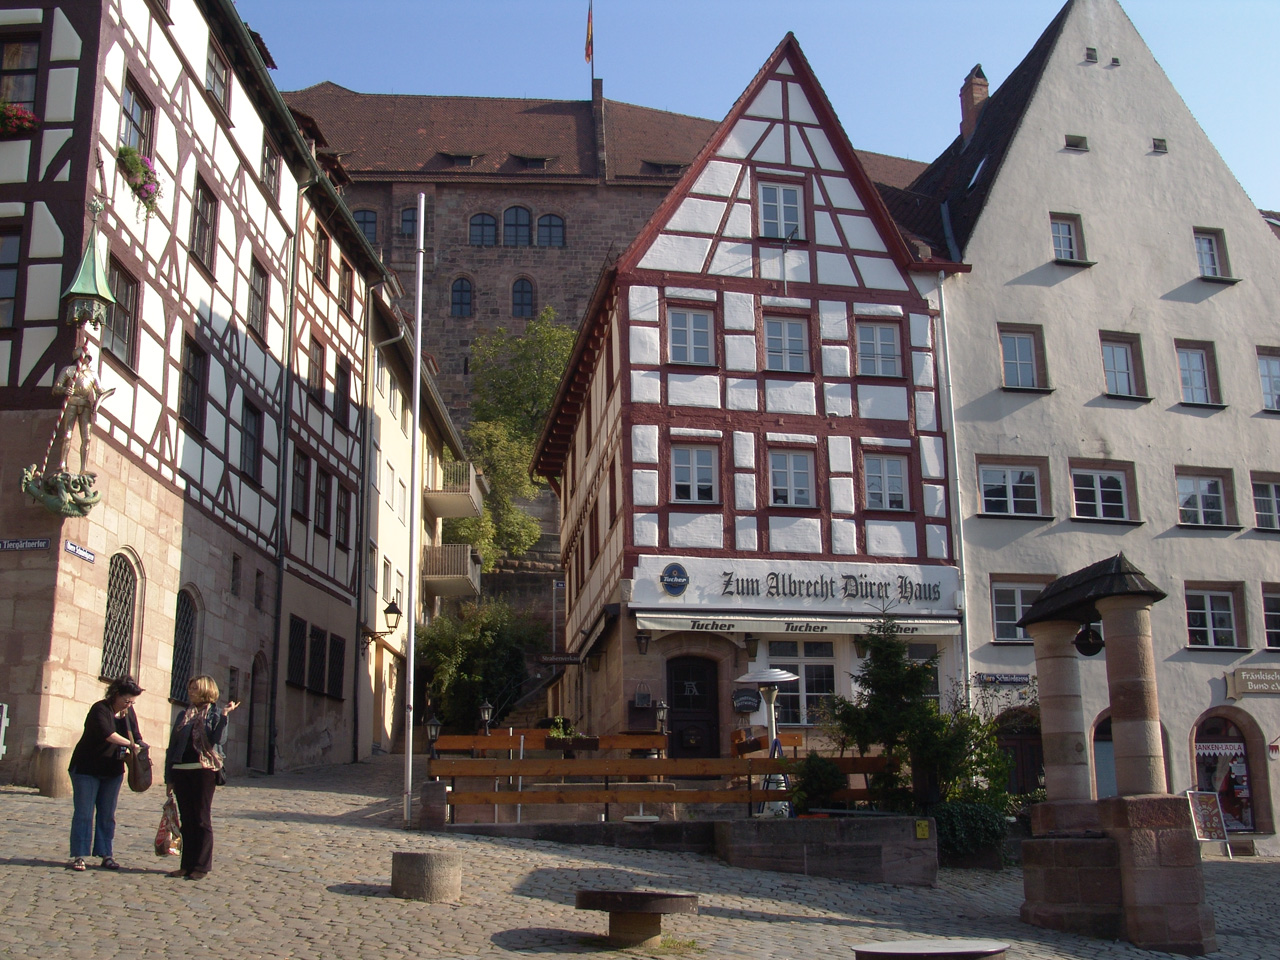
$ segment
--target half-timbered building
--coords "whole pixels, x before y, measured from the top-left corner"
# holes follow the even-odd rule
[[[370,287],[386,274],[271,82],[270,55],[227,0],[37,0],[0,16],[0,97],[28,108],[36,129],[5,132],[0,140],[0,420],[7,440],[0,495],[0,697],[9,707],[6,766],[11,777],[48,780],[79,735],[86,707],[101,696],[101,679],[129,673],[147,690],[136,707],[147,739],[160,744],[190,675],[211,673],[227,698],[243,699],[227,752],[232,772],[350,759],[367,735],[355,722],[360,550],[357,528],[363,468],[365,319]],[[82,344],[102,392],[88,465],[81,467],[102,499],[77,516],[55,516],[20,491],[25,467],[50,476],[61,398],[51,390]],[[89,243],[115,299],[100,327],[64,324],[61,299]]]
[[[734,712],[734,680],[751,666],[784,668],[800,677],[780,690],[779,722],[811,727],[823,697],[851,691],[858,637],[883,610],[898,615],[921,659],[939,653],[945,671],[957,656],[958,608],[947,439],[940,416],[935,316],[913,281],[914,270],[932,276],[955,265],[918,259],[895,227],[793,36],[788,34],[634,241],[598,285],[536,454],[534,470],[551,481],[562,499],[561,540],[569,601],[563,646],[572,663],[552,693],[552,707],[592,733],[654,727],[653,703],[667,701],[673,756],[715,756],[726,750],[733,726],[763,719]]]

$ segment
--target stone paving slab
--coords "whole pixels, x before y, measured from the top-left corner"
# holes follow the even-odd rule
[[[1008,941],[1010,960],[1097,960],[1102,957],[1162,960],[1173,955],[1034,928],[1020,923],[1021,871],[941,871],[938,889],[855,883],[735,868],[707,856],[452,835],[446,838],[401,829],[403,757],[380,757],[365,763],[239,780],[218,791],[214,804],[215,870],[201,882],[165,878],[176,863],[151,852],[164,790],[121,795],[116,843],[119,874],[95,868],[78,875],[65,868],[72,802],[45,798],[26,788],[0,786],[0,956],[83,959],[209,956],[221,960],[343,960],[414,957],[454,960],[618,954],[605,943],[603,916],[574,910],[576,889],[644,888],[700,895],[700,914],[667,917],[662,925],[669,944],[659,950],[627,950],[623,955],[764,960],[851,958],[854,943],[958,935]],[[1280,952],[1280,858],[1209,859],[1205,873],[1223,960],[1274,960]],[[389,886],[393,850],[457,849],[464,855],[462,896],[458,903],[427,904],[391,898]]]

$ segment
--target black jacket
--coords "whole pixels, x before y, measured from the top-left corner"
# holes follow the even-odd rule
[[[132,728],[134,741],[142,742],[135,712],[131,706],[125,718],[115,718],[107,700],[100,700],[91,707],[86,717],[83,734],[73,751],[68,772],[107,778],[121,776],[125,770],[120,746],[108,741],[110,735],[116,732],[127,739]]]
[[[190,723],[181,723],[185,710],[176,718],[172,731],[165,761],[165,783],[171,783],[171,773],[175,764],[183,762],[182,758],[191,742],[193,724],[201,721],[198,713]],[[228,717],[221,712],[216,704],[211,704],[205,722],[205,737],[221,763],[224,754],[224,746],[228,731]]]

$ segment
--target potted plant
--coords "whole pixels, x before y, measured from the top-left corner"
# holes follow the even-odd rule
[[[834,793],[847,787],[847,777],[832,760],[815,752],[811,752],[795,766],[791,778],[791,802],[797,815],[811,815],[812,810],[830,806]]]
[[[12,136],[26,133],[39,129],[40,121],[31,110],[24,106],[6,101],[0,100],[0,136]]]
[[[152,160],[131,146],[121,145],[117,153],[117,160],[122,177],[129,186],[139,206],[148,218],[158,212],[158,204],[162,191],[162,185]]]
[[[570,721],[560,715],[553,718],[546,737],[545,744],[546,749],[553,750],[563,750],[567,753],[577,749],[588,750],[594,750],[599,748],[599,738],[581,734],[577,732]]]

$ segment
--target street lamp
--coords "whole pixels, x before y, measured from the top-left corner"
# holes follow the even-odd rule
[[[779,683],[799,680],[798,675],[779,668],[761,668],[745,674],[734,681],[740,683],[754,683],[758,685],[762,698],[766,702],[767,713],[768,736],[771,754],[777,734],[776,705]]]
[[[430,747],[430,759],[434,760],[438,759],[436,744],[441,734],[442,724],[437,715],[433,712],[432,716],[425,724]]]
[[[481,720],[484,725],[484,732],[485,736],[490,736],[490,725],[493,709],[492,705],[486,699],[479,707]]]
[[[103,201],[95,197],[89,206],[93,213],[93,221],[80,264],[74,277],[61,297],[64,307],[64,319],[67,324],[79,328],[89,325],[96,331],[107,318],[109,309],[117,302],[111,291],[107,270],[98,255],[97,244],[97,225],[98,217],[104,206]]]
[[[667,721],[669,708],[667,703],[663,700],[659,700],[655,705],[655,712],[661,735],[666,738],[667,732]],[[667,751],[663,749],[662,753],[665,755]]]
[[[400,623],[402,612],[393,599],[383,611],[384,619],[386,623],[387,629],[381,632],[365,629],[362,643],[365,650],[376,640],[380,640],[396,632]]]

